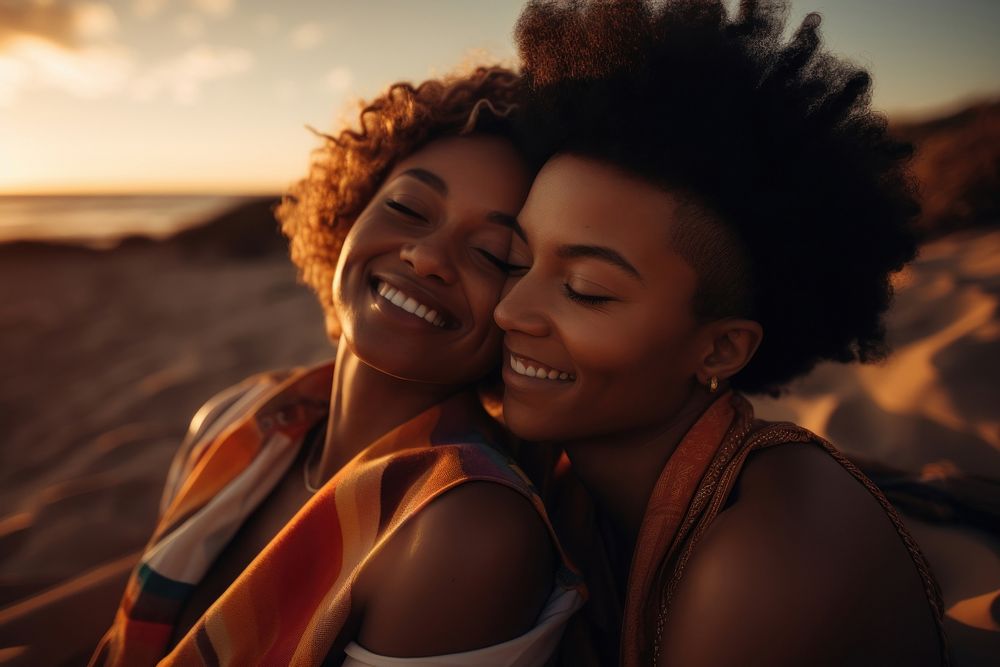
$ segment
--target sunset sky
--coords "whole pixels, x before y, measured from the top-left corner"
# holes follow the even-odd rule
[[[356,99],[370,96],[397,79],[419,80],[464,62],[501,59],[514,62],[511,32],[522,0],[343,1],[193,0],[0,0],[0,194],[64,192],[277,192],[303,173],[315,139],[303,126],[331,130],[355,108]],[[981,96],[1000,93],[999,1],[991,0],[793,0],[791,19],[797,23],[811,9],[823,13],[826,44],[873,70],[876,105],[895,116],[918,116]]]

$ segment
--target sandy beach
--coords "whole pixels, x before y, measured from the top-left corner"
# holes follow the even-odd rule
[[[468,343],[479,337],[484,271],[500,281],[506,253],[505,228],[533,240],[526,262],[555,296],[512,315],[524,331],[536,322],[538,364],[565,364],[574,377],[541,384],[538,405],[577,399],[570,419],[639,376],[666,426],[595,425],[594,441],[623,432],[642,454],[661,454],[640,470],[620,446],[590,467],[576,457],[576,470],[605,496],[590,517],[552,506],[550,523],[598,526],[593,544],[613,547],[590,559],[579,539],[548,552],[503,539],[473,583],[505,583],[504,566],[577,559],[590,579],[593,622],[560,624],[571,595],[552,597],[535,620],[531,647],[493,646],[487,655],[549,650],[554,631],[608,654],[617,612],[634,619],[642,655],[737,655],[740,662],[762,664],[764,649],[827,663],[873,644],[853,630],[889,628],[877,635],[884,653],[923,646],[918,616],[947,633],[951,667],[1000,667],[1000,1],[485,0],[371,2],[249,2],[244,0],[0,0],[0,667],[85,667],[113,624],[129,665],[186,637],[206,659],[234,667],[234,655],[312,655],[350,641],[393,655],[473,649],[521,618],[537,595],[501,605],[487,592],[477,596],[493,627],[480,628],[469,604],[471,586],[437,556],[481,543],[446,517],[448,539],[428,539],[421,525],[407,557],[385,557],[387,541],[437,482],[456,472],[450,460],[424,475],[417,457],[376,478],[362,456],[359,469],[333,469],[381,428],[372,420],[440,393],[383,392],[397,385],[359,372],[347,384],[359,391],[324,432],[286,420],[280,401],[226,404],[257,411],[256,423],[233,424],[201,406],[251,376],[332,360],[337,344],[328,340],[318,298],[300,282],[274,212],[283,198],[302,202],[296,227],[307,257],[340,247],[320,226],[348,226],[362,215],[372,224],[347,245],[366,261],[366,273],[406,268],[449,284],[454,269],[471,309],[424,290],[441,335],[426,329],[447,359],[437,369],[469,362]],[[840,487],[786,450],[741,478],[708,463],[703,479],[685,463],[684,448],[668,451],[690,411],[663,406],[651,372],[615,375],[634,368],[651,335],[675,365],[663,374],[670,381],[696,348],[672,316],[677,278],[692,268],[700,294],[720,302],[695,306],[760,310],[764,340],[781,340],[773,308],[802,325],[800,345],[773,344],[774,356],[813,346],[835,355],[848,331],[871,332],[878,257],[908,256],[899,226],[916,235],[920,255],[892,278],[896,296],[885,319],[890,355],[879,364],[818,364],[779,396],[749,395],[757,418],[796,423],[832,442],[884,495],[813,514],[817,495]],[[787,558],[778,584],[755,569],[752,576],[712,580],[689,616],[676,604],[686,586],[666,588],[637,606],[635,591],[656,592],[669,578],[643,558],[670,536],[737,545],[716,537],[751,516],[752,528],[788,528],[736,535],[743,565],[808,546],[810,556]],[[243,486],[229,482],[254,449],[254,428],[296,455],[275,489],[246,474]],[[447,582],[423,575],[405,581],[418,594],[420,613],[400,614],[406,592],[380,577],[428,546]],[[716,397],[730,396],[725,363],[758,339],[747,327],[703,359],[723,363],[707,383]],[[700,513],[705,489],[731,481],[729,497],[708,505],[714,528],[681,521],[679,531],[656,530],[658,519]],[[554,443],[512,442],[527,480],[564,453]],[[645,480],[678,450],[663,512],[644,498]],[[187,481],[147,553],[172,460]],[[522,534],[522,512],[506,520],[506,498],[483,497],[491,512],[471,524]],[[615,275],[576,269],[576,260],[607,259],[638,279],[646,292],[621,292]],[[231,587],[232,613],[190,619],[241,574],[260,586]],[[686,580],[723,562],[666,545]],[[878,539],[878,516],[914,557],[887,573],[890,551]],[[403,331],[381,348],[419,359],[405,325],[427,328],[392,307]],[[882,614],[887,596],[903,601],[908,575],[930,604],[901,604]],[[661,214],[664,227],[622,246],[605,231],[644,230]],[[460,430],[444,410],[428,440],[438,444]],[[743,584],[759,582],[751,614],[734,614]],[[714,454],[698,430],[688,440],[696,459]],[[328,613],[309,622],[300,600],[311,597]],[[787,299],[759,298],[779,276]],[[440,591],[459,591],[465,604],[457,615]],[[225,524],[235,506],[251,512],[240,527]],[[196,415],[189,456],[176,456]],[[531,593],[524,580],[499,587],[505,593]],[[522,197],[555,151],[557,163]],[[261,456],[251,472],[281,472]],[[613,294],[573,288],[577,278]],[[558,585],[577,578],[559,567]]]
[[[0,246],[0,424],[5,435],[0,464],[0,664],[78,664],[88,656],[73,655],[73,648],[88,653],[111,620],[132,556],[148,539],[168,466],[194,412],[212,394],[257,371],[320,361],[333,353],[323,333],[321,313],[311,293],[299,285],[269,213],[270,201],[245,205],[234,214],[161,243],[132,239],[111,252],[27,243]],[[75,592],[103,585],[110,587],[100,607],[87,592],[87,614],[64,617],[50,604],[53,599],[69,605]],[[51,627],[72,628],[69,638],[39,653],[16,649],[50,637]],[[69,590],[59,586],[75,579]],[[244,230],[234,235],[232,224]]]
[[[317,362],[332,354],[313,295],[299,285],[270,215],[271,201],[261,200],[162,242],[131,238],[110,251],[29,243],[0,246],[0,425],[5,433],[0,468],[0,664],[82,664],[111,620],[128,572],[150,532],[168,465],[193,413],[212,394],[259,370]],[[1000,478],[1000,317],[1000,228],[954,232],[925,245],[918,260],[898,279],[899,293],[888,323],[896,353],[884,364],[867,367],[821,366],[780,399],[754,398],[760,413],[771,419],[792,419],[835,441],[844,451],[934,479],[961,473]],[[907,517],[943,585],[958,665],[986,664],[1000,649],[997,602],[1000,591],[1000,550],[988,535],[968,528],[936,525]]]

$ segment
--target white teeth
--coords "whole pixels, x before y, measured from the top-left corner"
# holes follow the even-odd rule
[[[554,370],[548,370],[531,366],[527,366],[511,354],[509,358],[509,366],[517,373],[529,377],[552,380],[571,380],[576,378],[568,373]]]
[[[443,326],[444,322],[443,319],[439,318],[435,310],[431,310],[422,316],[425,320],[437,326]]]
[[[413,314],[438,327],[445,327],[445,320],[438,315],[437,311],[433,310],[397,289],[389,285],[383,281],[380,281],[377,290],[378,294],[394,305],[404,310],[409,313]]]

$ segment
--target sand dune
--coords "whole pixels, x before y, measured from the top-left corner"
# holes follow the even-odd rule
[[[323,333],[321,313],[310,292],[295,283],[294,270],[281,250],[246,242],[237,247],[209,242],[208,229],[189,252],[190,233],[165,244],[134,240],[109,253],[28,243],[0,249],[0,425],[4,434],[0,469],[0,664],[78,664],[110,623],[133,554],[148,540],[168,465],[193,413],[210,395],[256,371],[322,360],[332,353]],[[64,641],[52,642],[51,627],[71,629]],[[243,211],[251,227],[260,206]],[[73,579],[90,571],[83,583]]]
[[[898,278],[899,292],[887,322],[894,353],[879,365],[852,365],[826,364],[793,385],[790,395],[776,400],[755,398],[758,410],[773,418],[788,418],[832,439],[843,450],[883,460],[914,472],[934,464],[1000,479],[1000,335],[1000,231],[977,230],[954,234],[924,246],[918,259]]]
[[[913,173],[921,185],[922,205],[921,227],[936,236],[962,228],[982,225],[983,221],[1000,221],[1000,98],[994,96],[934,118],[895,123],[892,127],[893,134],[916,145]]]
[[[887,324],[895,351],[884,363],[870,366],[826,364],[793,385],[789,395],[778,399],[755,397],[753,401],[761,417],[792,420],[832,440],[842,451],[916,473],[928,482],[962,473],[995,480],[990,492],[994,509],[1000,501],[995,482],[1000,476],[1000,230],[976,230],[952,234],[924,246],[918,259],[898,278],[899,291]],[[1000,544],[992,537],[978,531],[939,525],[904,516],[927,556],[943,589],[956,665],[992,665],[1000,656]]]

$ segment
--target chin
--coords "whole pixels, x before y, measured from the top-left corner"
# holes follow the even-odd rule
[[[441,383],[442,379],[424,364],[418,362],[414,364],[414,359],[409,356],[405,358],[399,358],[394,355],[379,354],[367,355],[359,351],[356,356],[366,365],[386,375],[411,382],[435,384]]]
[[[533,409],[527,409],[515,402],[505,398],[503,406],[504,426],[516,436],[523,439],[533,441],[560,441],[566,439],[566,433],[550,420],[545,414]]]
[[[372,345],[363,344],[352,346],[352,350],[359,360],[376,371],[398,379],[421,384],[462,386],[472,384],[476,380],[463,377],[456,377],[446,371],[454,370],[454,364],[438,360],[428,354],[399,347],[393,348],[377,344]]]

